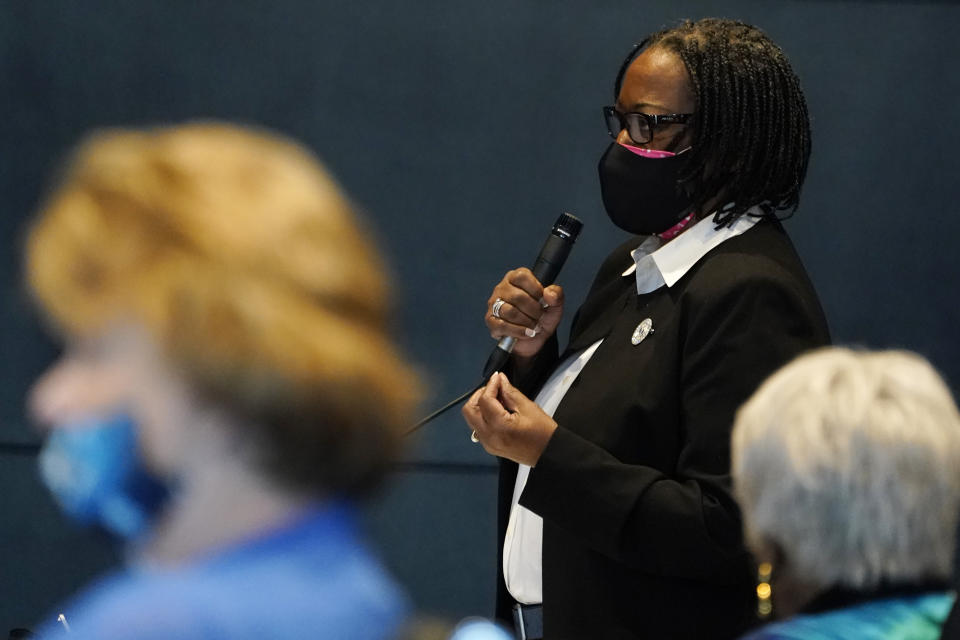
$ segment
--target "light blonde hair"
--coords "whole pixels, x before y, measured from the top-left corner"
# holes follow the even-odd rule
[[[738,412],[733,433],[732,466],[736,493],[743,512],[748,541],[774,543],[782,549],[797,576],[823,587],[871,588],[883,582],[899,583],[946,579],[951,572],[960,490],[960,415],[947,387],[929,363],[915,354],[899,351],[861,352],[843,348],[828,348],[800,357],[770,377]]]
[[[400,434],[411,422],[420,382],[389,339],[389,289],[380,258],[343,194],[315,157],[298,144],[270,133],[218,123],[199,123],[151,130],[111,130],[95,133],[77,149],[63,180],[35,218],[27,240],[26,273],[32,293],[63,335],[72,339],[107,330],[111,322],[127,318],[143,325],[202,392],[262,428],[263,458],[275,475],[297,484],[327,490],[352,492],[372,485],[397,450]]]

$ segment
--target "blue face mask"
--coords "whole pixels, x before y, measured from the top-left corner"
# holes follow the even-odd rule
[[[39,455],[39,466],[42,479],[64,511],[80,523],[98,525],[122,539],[135,539],[143,534],[169,497],[168,487],[144,469],[137,446],[136,429],[131,419],[123,414],[104,419],[92,418],[57,427],[52,430]]]

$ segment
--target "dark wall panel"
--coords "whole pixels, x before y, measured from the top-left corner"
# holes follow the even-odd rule
[[[494,604],[496,564],[496,531],[492,516],[496,507],[496,468],[469,466],[456,468],[442,467],[397,472],[389,488],[369,509],[367,521],[371,535],[381,542],[381,552],[386,563],[409,588],[419,609],[453,619],[470,614],[492,613]]]
[[[611,79],[626,50],[645,33],[679,18],[717,14],[716,2],[582,2],[426,0],[406,3],[381,2],[92,0],[0,3],[0,82],[5,96],[0,128],[0,444],[35,441],[22,412],[24,391],[56,351],[37,325],[18,281],[20,233],[61,154],[93,126],[146,124],[216,117],[269,126],[301,139],[322,155],[371,220],[394,269],[397,335],[421,364],[437,404],[472,384],[490,344],[480,319],[489,290],[507,268],[530,262],[555,216],[566,209],[583,218],[587,226],[562,276],[572,307],[582,296],[600,259],[622,237],[601,212],[595,164],[607,142],[598,107],[610,102]],[[960,78],[952,67],[960,57],[960,7],[954,2],[831,2],[738,0],[723,4],[723,13],[762,25],[786,49],[804,83],[814,119],[814,153],[801,208],[788,225],[821,294],[835,335],[841,342],[918,349],[960,385],[956,251],[960,130],[952,115],[960,93]],[[492,464],[453,412],[415,437],[410,460],[490,467],[411,467],[370,511],[370,523],[390,562],[425,609],[463,614],[488,611],[492,586]],[[0,629],[30,620],[114,556],[93,540],[68,531],[33,478],[30,456],[0,454],[0,568]]]

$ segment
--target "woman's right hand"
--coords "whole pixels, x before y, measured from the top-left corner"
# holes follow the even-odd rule
[[[526,267],[509,271],[495,287],[487,303],[485,322],[493,338],[498,340],[507,336],[518,338],[512,353],[516,356],[526,358],[535,355],[554,333],[562,318],[564,297],[562,287],[555,285],[543,287],[530,270]],[[498,299],[504,300],[499,309],[499,318],[493,315],[493,308]]]

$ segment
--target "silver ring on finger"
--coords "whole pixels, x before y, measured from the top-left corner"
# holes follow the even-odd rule
[[[503,299],[498,297],[493,304],[491,310],[491,315],[495,318],[502,319],[500,313],[502,307],[505,302]]]

